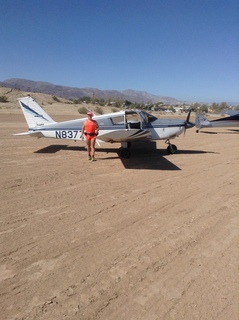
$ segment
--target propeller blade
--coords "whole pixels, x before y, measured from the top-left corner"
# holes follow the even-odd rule
[[[190,123],[190,119],[191,111],[193,110],[190,109],[187,116],[185,123],[184,136],[186,132],[186,128],[187,129],[191,128],[195,126],[195,123],[191,122]]]

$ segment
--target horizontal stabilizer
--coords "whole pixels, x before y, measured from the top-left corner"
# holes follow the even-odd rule
[[[40,137],[38,138],[43,137],[45,136],[39,131],[35,132],[33,131],[29,131],[27,132],[20,133],[14,134],[12,135],[17,136],[24,136],[28,135],[34,137]]]

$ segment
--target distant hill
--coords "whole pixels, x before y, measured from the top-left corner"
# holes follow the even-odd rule
[[[170,97],[166,97],[154,95],[146,92],[133,90],[126,90],[122,91],[112,90],[101,90],[94,88],[78,88],[56,85],[46,82],[28,80],[24,79],[13,78],[0,82],[0,86],[9,88],[18,89],[24,91],[43,93],[49,94],[68,99],[76,99],[81,98],[86,96],[91,97],[99,98],[104,100],[113,99],[128,100],[135,103],[153,103],[162,102],[166,104],[182,104],[186,101],[180,101],[176,99]]]

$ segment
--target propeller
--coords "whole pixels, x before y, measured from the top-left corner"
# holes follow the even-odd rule
[[[184,136],[187,128],[188,129],[191,128],[195,126],[195,123],[191,122],[190,123],[190,119],[191,111],[193,110],[190,109],[187,116],[184,126]]]

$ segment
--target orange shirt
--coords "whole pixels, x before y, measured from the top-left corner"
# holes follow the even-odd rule
[[[95,123],[93,122],[95,121],[87,120],[85,122],[85,132],[88,133],[95,133],[96,127]]]

